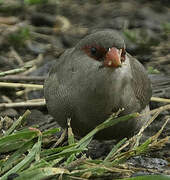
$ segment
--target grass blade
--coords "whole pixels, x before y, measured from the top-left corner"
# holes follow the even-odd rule
[[[5,132],[4,136],[7,136],[13,132],[16,128],[17,127],[21,124],[21,122],[25,120],[27,116],[31,114],[31,113],[28,109],[23,115],[19,117],[17,121],[15,121],[11,127]]]
[[[96,133],[106,128],[113,126],[118,123],[124,121],[126,121],[130,119],[138,117],[140,115],[137,113],[134,113],[120,117],[116,118],[112,116],[105,121],[99,125],[94,129],[90,132],[78,142],[76,147],[80,147],[84,146],[83,144],[89,139],[93,137]]]
[[[20,131],[7,136],[5,136],[1,138],[0,139],[0,153],[8,152],[21,148],[22,145],[26,143],[25,142],[30,140],[36,137],[37,137],[37,133],[29,130],[30,129],[25,129],[27,130]]]
[[[40,169],[28,170],[30,171],[25,171],[19,174],[19,177],[15,178],[15,180],[21,180],[30,178],[28,179],[30,180],[41,180],[47,178],[51,176],[63,174],[69,174],[69,171],[63,168],[38,168]]]
[[[19,172],[21,170],[27,166],[36,158],[37,154],[40,154],[41,145],[42,139],[42,135],[39,135],[39,138],[37,143],[35,143],[28,155],[19,163],[1,177],[1,180],[6,180],[6,179],[10,174]]]
[[[27,150],[33,146],[33,142],[32,140],[27,142],[22,146],[20,147],[22,148],[20,148],[9,157],[0,167],[2,169],[0,173],[1,174],[2,174],[11,168],[17,163],[18,159],[22,157],[22,156]]]

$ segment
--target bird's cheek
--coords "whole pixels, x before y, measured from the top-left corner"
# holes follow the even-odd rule
[[[111,48],[106,54],[106,56],[104,62],[104,66],[112,67],[116,67],[116,68],[121,66],[121,59],[120,55],[119,50],[115,48]]]

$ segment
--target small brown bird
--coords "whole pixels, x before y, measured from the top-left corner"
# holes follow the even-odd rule
[[[149,101],[151,97],[151,86],[146,72],[142,64],[126,52],[124,40],[114,30],[104,30],[93,33],[87,36],[83,39],[74,47],[64,52],[52,68],[45,82],[44,87],[45,98],[49,112],[64,129],[67,125],[67,119],[71,117],[71,124],[73,131],[76,135],[83,136],[98,125],[107,119],[113,112],[117,112],[121,108],[125,108],[121,115],[125,115],[134,112],[149,111]],[[131,136],[148,120],[148,116],[145,117],[132,119],[125,122],[118,123],[117,125],[108,128],[98,133],[96,138],[101,139],[122,139],[120,138]]]

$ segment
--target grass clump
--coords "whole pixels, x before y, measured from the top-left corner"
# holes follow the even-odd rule
[[[34,180],[40,180],[46,178],[50,178],[54,177],[60,179],[73,179],[77,178],[82,179],[91,179],[106,177],[111,177],[116,174],[121,174],[121,177],[126,176],[125,175],[134,173],[135,169],[130,169],[126,166],[124,164],[130,157],[142,154],[148,151],[152,146],[156,146],[157,143],[161,144],[165,143],[167,139],[163,141],[156,141],[158,136],[161,132],[158,133],[154,136],[148,139],[143,143],[137,146],[136,145],[136,136],[128,140],[126,138],[117,143],[110,152],[104,159],[97,159],[93,160],[86,157],[86,150],[94,135],[101,130],[111,126],[121,121],[125,121],[131,118],[139,116],[139,114],[135,113],[120,117],[116,118],[112,116],[105,121],[90,132],[84,137],[78,141],[74,140],[74,135],[70,126],[70,121],[68,121],[69,128],[68,129],[68,142],[66,145],[57,147],[45,148],[44,143],[44,139],[49,138],[55,134],[60,129],[56,128],[52,129],[41,132],[35,128],[28,128],[21,130],[15,130],[25,119],[30,113],[29,111],[26,111],[14,124],[0,139],[0,151],[1,155],[0,158],[0,172],[1,180],[6,180],[10,176],[14,175],[16,180],[21,180],[25,179]],[[122,151],[124,148],[130,146],[127,151],[123,152]]]

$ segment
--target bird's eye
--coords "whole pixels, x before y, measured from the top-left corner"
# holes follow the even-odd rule
[[[82,48],[85,53],[90,57],[98,61],[103,61],[103,59],[107,51],[106,50],[106,49],[98,45],[94,45],[90,46],[86,46]]]
[[[98,50],[94,47],[93,46],[90,50],[90,51],[92,55],[96,55],[97,51]]]

